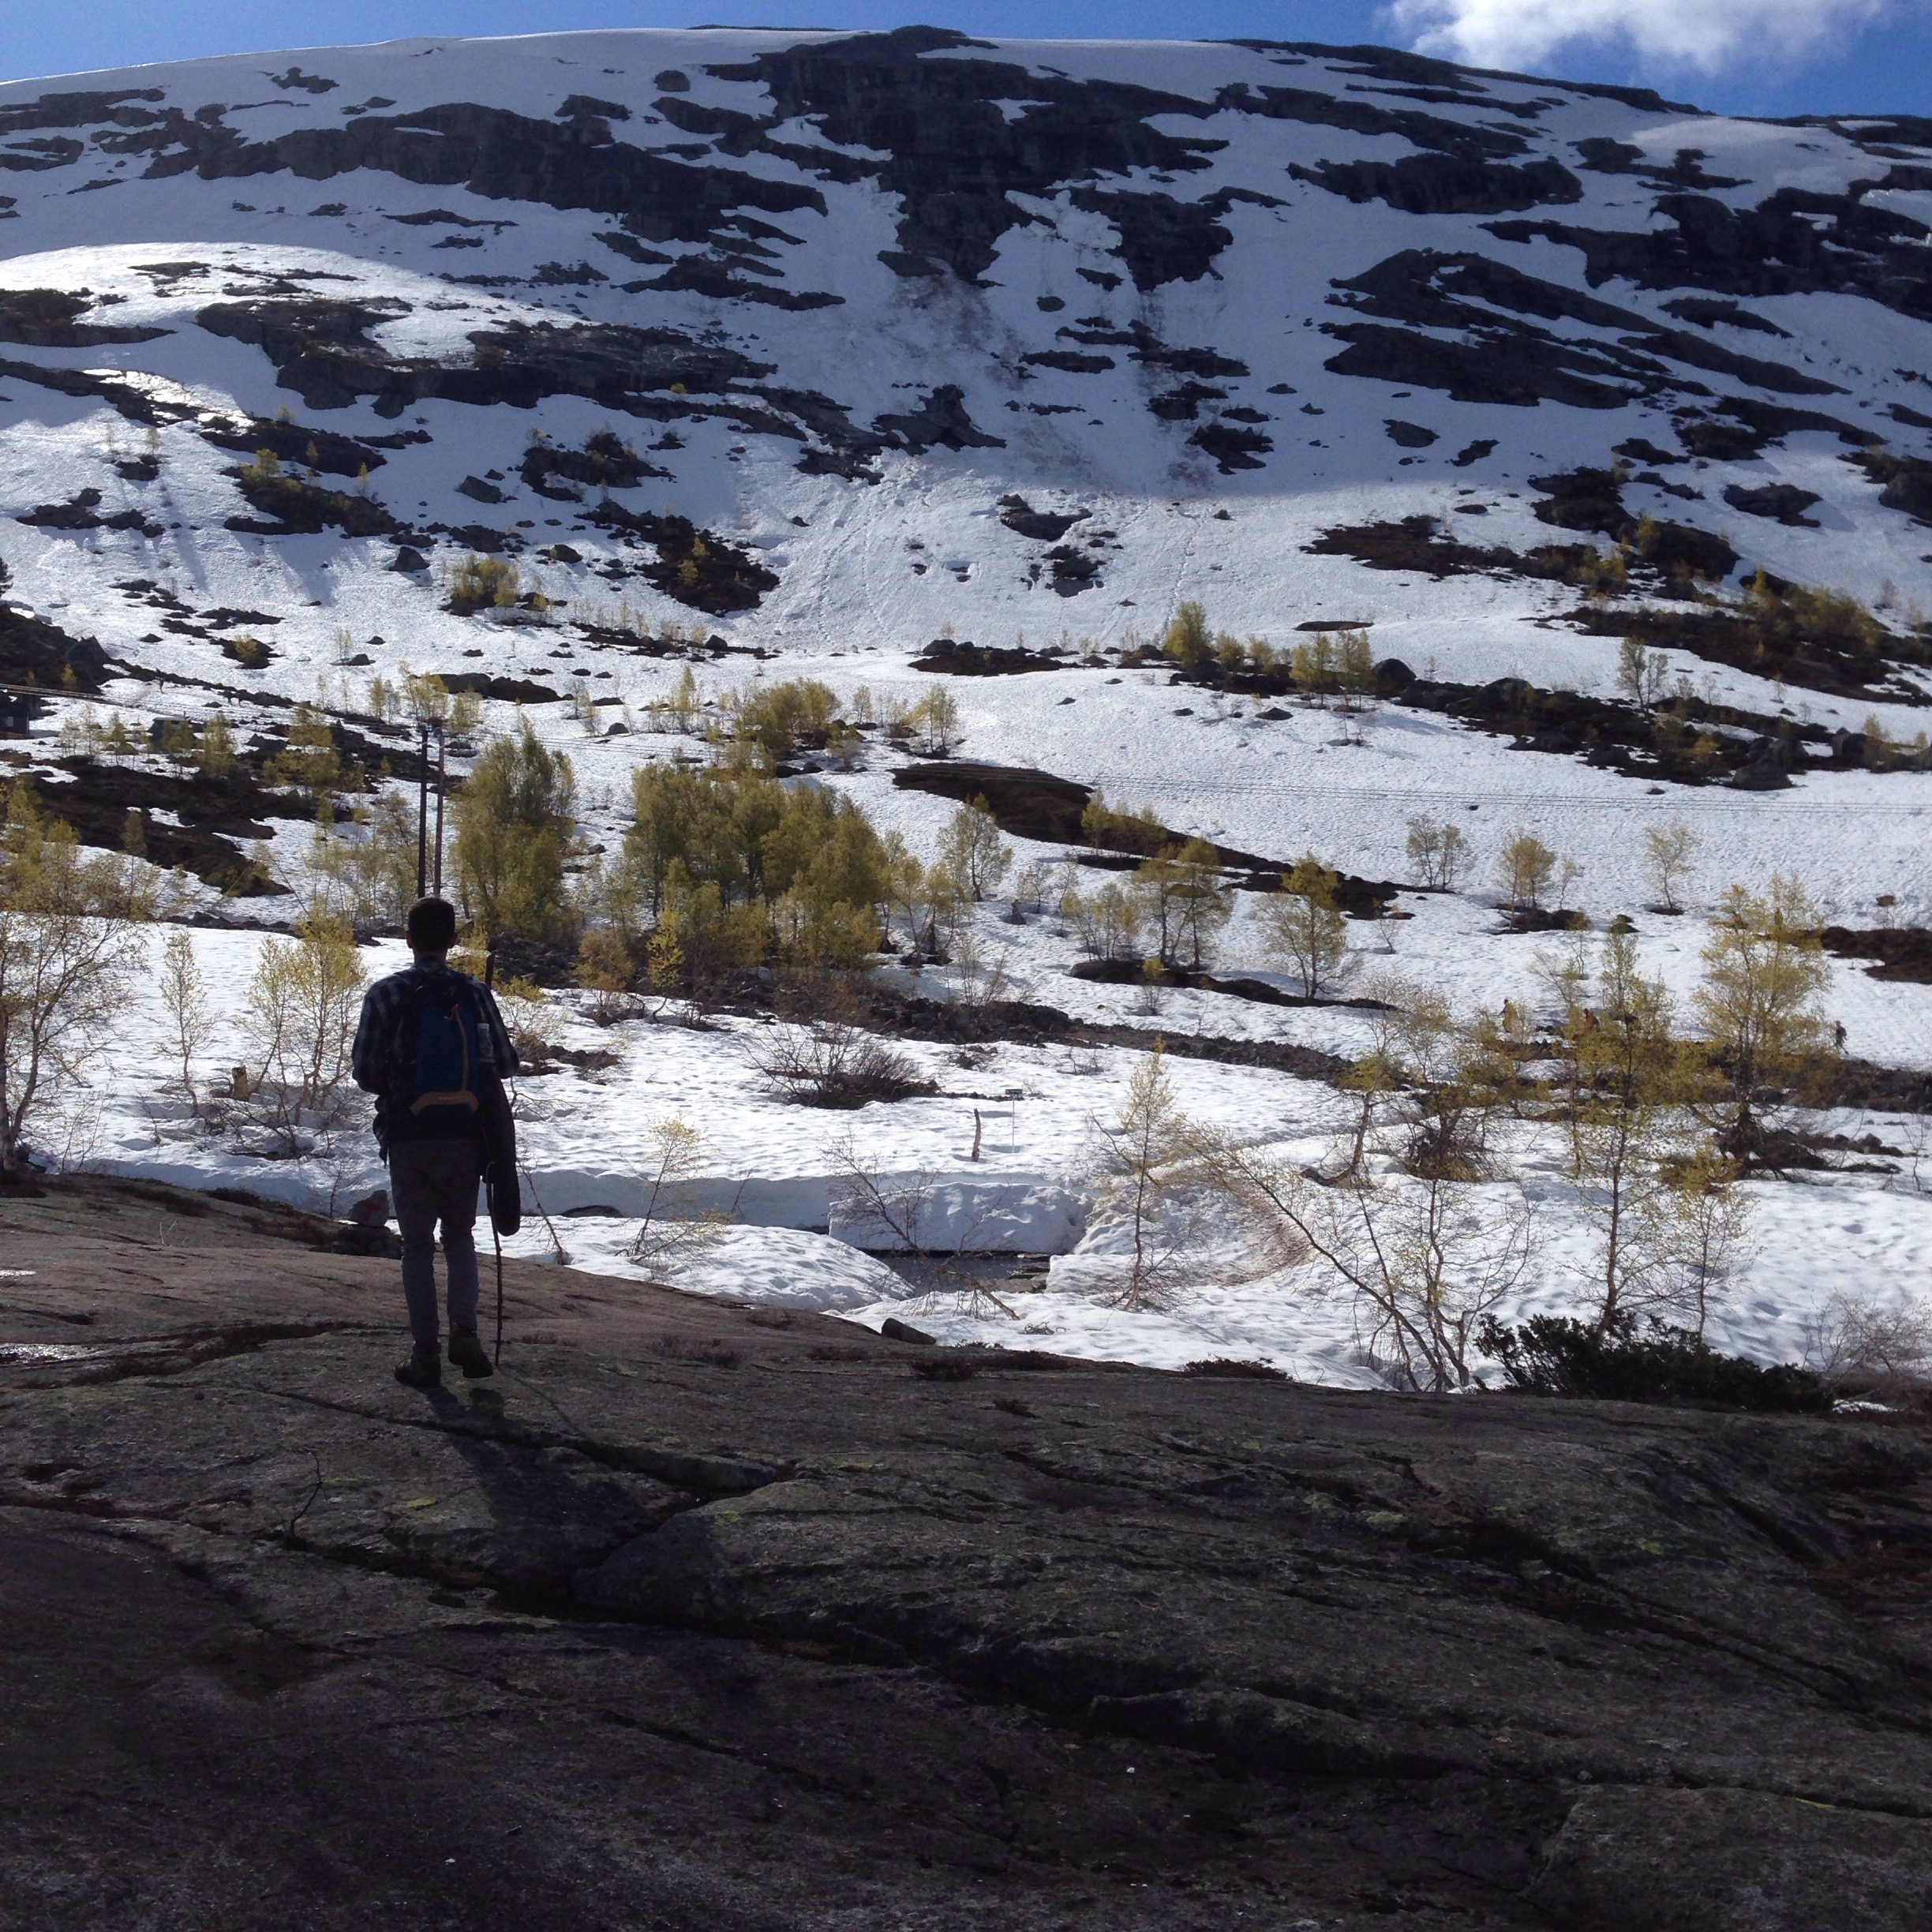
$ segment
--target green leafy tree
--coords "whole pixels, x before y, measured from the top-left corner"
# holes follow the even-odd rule
[[[1724,895],[1702,954],[1705,972],[1693,998],[1693,1009],[1714,1057],[1728,1076],[1729,1095],[1722,1146],[1730,1157],[1743,1163],[1758,1151],[1759,1090],[1788,1081],[1824,1044],[1826,1020],[1820,1002],[1831,973],[1822,950],[1821,918],[1801,880],[1775,873],[1762,895],[1735,884]]]
[[[1186,667],[1193,667],[1208,660],[1214,652],[1214,638],[1204,605],[1196,600],[1184,600],[1178,605],[1162,638],[1164,653]]]
[[[975,903],[994,894],[1011,866],[1013,850],[1002,839],[998,825],[983,796],[976,796],[960,808],[948,823],[942,836],[940,857],[964,886],[972,900]]]
[[[69,826],[43,820],[30,784],[21,778],[9,787],[8,814],[0,841],[0,1172],[16,1173],[27,1164],[28,1135],[43,1114],[83,1080],[83,1070],[117,1021],[147,953],[137,922],[148,909],[124,860],[84,852]]]
[[[565,866],[571,849],[575,823],[575,781],[570,758],[546,748],[526,723],[519,732],[496,739],[485,747],[454,800],[455,876],[465,910],[491,939],[514,935],[538,941],[566,939],[574,932],[577,918],[566,889]]]
[[[1284,963],[1300,982],[1305,997],[1313,998],[1337,979],[1346,966],[1349,953],[1345,922],[1335,898],[1339,876],[1306,854],[1282,879],[1282,893],[1268,898],[1262,914],[1264,945],[1270,957]]]

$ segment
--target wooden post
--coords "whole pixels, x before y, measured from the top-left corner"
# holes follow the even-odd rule
[[[438,762],[437,766],[433,879],[435,896],[443,897],[444,809],[447,777],[447,755],[446,734],[440,724],[437,732]]]
[[[428,879],[427,857],[429,777],[428,753],[429,727],[426,721],[420,722],[418,837],[417,859],[416,895],[420,899],[426,895]]]

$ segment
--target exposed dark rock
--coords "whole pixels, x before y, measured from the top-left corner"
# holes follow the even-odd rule
[[[42,528],[77,532],[103,529],[138,532],[151,539],[162,534],[162,526],[152,522],[140,507],[133,506],[104,515],[99,512],[103,492],[97,488],[86,486],[63,504],[43,504],[15,519],[23,524]]]
[[[1422,149],[1470,161],[1508,160],[1530,152],[1530,144],[1522,136],[1507,130],[1426,114],[1413,110],[1392,110],[1373,104],[1357,95],[1268,86],[1256,89],[1237,84],[1223,90],[1216,102],[1220,108],[1266,117],[1338,128],[1365,135],[1397,135]]]
[[[1574,143],[1582,167],[1593,172],[1636,175],[1655,189],[1717,190],[1744,185],[1742,181],[1731,178],[1710,176],[1703,170],[1704,151],[1691,148],[1679,149],[1668,166],[1651,160],[1641,148],[1605,137],[1585,138]]]
[[[1347,556],[1375,568],[1416,571],[1440,578],[1479,571],[1506,567],[1516,560],[1514,553],[1463,545],[1441,536],[1438,519],[1419,513],[1397,521],[1386,520],[1368,525],[1335,527],[1321,533],[1305,548],[1311,554]]]
[[[43,93],[33,100],[14,102],[0,107],[0,137],[17,137],[43,129],[87,125],[100,121],[124,126],[137,126],[159,121],[159,114],[133,103],[163,101],[166,92],[159,88]]]
[[[841,304],[846,298],[826,291],[793,292],[783,287],[746,281],[727,264],[693,255],[678,259],[660,277],[626,285],[627,292],[661,291],[696,293],[714,299],[750,301],[795,313]]]
[[[1668,466],[1680,463],[1685,460],[1682,455],[1661,450],[1643,437],[1633,437],[1615,446],[1614,454],[1648,464]]]
[[[1632,522],[1622,504],[1619,481],[1611,471],[1588,467],[1530,478],[1531,487],[1549,494],[1534,507],[1538,520],[1559,528],[1620,537]]]
[[[1093,844],[1080,820],[1092,794],[1091,788],[1035,769],[998,766],[957,759],[899,767],[893,773],[894,787],[958,801],[982,799],[1001,829],[1012,836],[1081,848]],[[1124,821],[1101,830],[1095,863],[1133,863],[1186,844],[1190,835],[1168,828]],[[1232,871],[1260,875],[1258,889],[1275,890],[1287,863],[1219,844],[1215,848],[1219,864]],[[1344,910],[1356,913],[1377,898],[1392,898],[1399,888],[1391,884],[1357,879],[1344,874],[1339,895]]]
[[[650,248],[634,237],[620,231],[610,230],[598,233],[594,238],[623,256],[640,265],[668,265],[677,259],[658,249]]]
[[[650,414],[656,395],[681,383],[687,391],[716,392],[735,380],[769,374],[769,369],[728,349],[702,346],[675,331],[597,325],[522,327],[473,331],[474,354],[467,365],[393,359],[367,337],[367,330],[392,313],[377,303],[307,298],[212,305],[197,318],[211,333],[260,346],[277,366],[278,380],[314,408],[342,408],[363,395],[374,396],[379,414],[398,415],[410,405],[430,397],[481,404],[505,402],[526,407],[549,395],[575,394],[626,413]]]
[[[1679,698],[1653,712],[1625,702],[1539,687],[1521,677],[1504,677],[1481,686],[1392,676],[1377,665],[1377,688],[1381,695],[1410,706],[1463,720],[1473,728],[1512,740],[1512,749],[1583,758],[1589,764],[1631,777],[1694,786],[1727,781],[1740,789],[1773,789],[1789,786],[1791,772],[1840,764],[1829,734],[1820,726],[1691,698]]]
[[[635,488],[645,479],[667,479],[672,474],[647,462],[610,430],[598,430],[588,436],[582,450],[570,450],[545,440],[531,443],[526,449],[518,472],[526,485],[539,494],[559,502],[579,500],[578,491],[553,487],[554,477],[602,489]]]
[[[1399,385],[1443,390],[1453,400],[1532,406],[1545,399],[1591,410],[1619,408],[1653,388],[1653,380],[1630,383],[1628,370],[1583,350],[1531,339],[1478,345],[1443,341],[1413,331],[1372,323],[1324,324],[1324,331],[1350,345],[1324,364],[1331,371]]]
[[[1658,570],[1716,582],[1728,577],[1738,564],[1738,554],[1724,537],[1694,527],[1661,519],[1653,521],[1641,555]]]
[[[1006,527],[1026,537],[1054,543],[1079,522],[1088,519],[1091,513],[1084,510],[1061,513],[1036,511],[1023,496],[1010,495],[1000,500],[1000,522]]]
[[[1029,219],[1009,197],[1013,192],[1046,197],[1068,179],[1145,170],[1174,173],[1201,168],[1221,142],[1170,136],[1151,125],[1154,116],[1206,117],[1209,107],[1179,95],[1104,81],[1076,81],[1032,67],[969,57],[962,51],[980,45],[947,29],[915,27],[768,51],[747,62],[711,69],[721,79],[763,83],[773,100],[773,121],[807,117],[831,143],[886,153],[875,170],[881,186],[901,200],[898,253],[908,264],[940,263],[969,281],[983,275],[1007,230]],[[1158,194],[1116,196],[1108,208],[1140,273],[1203,272],[1215,248],[1211,216]],[[1000,103],[1020,104],[1010,120]]]
[[[512,219],[492,220],[467,216],[441,208],[432,210],[386,215],[384,219],[397,224],[412,227],[429,227],[444,226],[465,229],[488,228],[497,233],[517,225]]]
[[[92,397],[104,401],[126,421],[150,426],[181,420],[195,414],[193,405],[157,402],[144,388],[101,372],[67,369],[0,358],[0,376],[29,384],[73,398]]]
[[[1815,1807],[1783,1794],[1720,1789],[1677,1791],[1622,1787],[1586,1793],[1548,1846],[1529,1892],[1533,1903],[1581,1932],[1674,1932],[1693,1926],[1723,1932],[1747,1926],[1771,1897],[1790,1924],[1830,1924],[1849,1932],[1886,1932],[1932,1915],[1932,1878],[1926,1865],[1925,1830],[1917,1820],[1863,1812],[1825,1822]]]
[[[0,596],[0,684],[36,686],[97,692],[105,683],[110,672],[106,653],[95,638],[76,637],[30,610],[7,602]],[[0,592],[3,592],[6,579],[4,565],[0,565]]]
[[[641,574],[665,593],[691,607],[714,616],[756,607],[766,593],[777,586],[778,577],[748,552],[679,515],[632,511],[608,499],[586,515],[586,521],[605,529],[642,537],[656,546],[656,560],[641,567]]]
[[[1915,705],[1932,702],[1917,686],[1896,676],[1899,661],[1924,661],[1927,650],[1908,639],[1880,635],[1849,622],[1842,612],[1800,612],[1773,599],[1761,604],[1715,608],[1659,605],[1610,611],[1585,606],[1569,613],[1567,621],[1598,637],[1640,636],[1653,648],[1679,650],[1694,657],[1834,696]]]
[[[1222,474],[1264,466],[1260,459],[1274,450],[1273,440],[1258,431],[1219,421],[1208,423],[1195,430],[1187,440],[1215,459]]]
[[[1457,399],[1522,403],[1547,398],[1597,408],[1616,406],[1636,395],[1709,394],[1704,385],[1670,372],[1669,361],[1731,376],[1773,391],[1803,394],[1837,393],[1837,386],[1781,365],[1740,356],[1698,335],[1657,328],[1649,319],[1588,295],[1533,277],[1482,256],[1409,249],[1337,286],[1341,303],[1360,313],[1410,325],[1464,330],[1470,339],[1455,344],[1411,334],[1406,351],[1395,332],[1361,324],[1324,325],[1354,346],[1327,365],[1346,373],[1372,374],[1387,369],[1389,380],[1448,389]],[[1561,337],[1519,318],[1527,316],[1630,331],[1614,343]]]
[[[1385,419],[1384,429],[1390,439],[1401,447],[1413,448],[1427,447],[1439,440],[1439,432],[1423,426],[1398,419]]]
[[[1582,198],[1582,185],[1562,164],[1546,156],[1526,164],[1511,164],[1437,152],[1406,155],[1393,163],[1362,160],[1342,163],[1324,161],[1311,168],[1291,163],[1290,174],[1356,203],[1379,200],[1416,215],[1495,214],[1544,204],[1574,203]]]
[[[1545,220],[1496,222],[1489,227],[1501,239],[1521,242],[1540,237],[1582,251],[1592,286],[1616,277],[1650,288],[1701,288],[1725,295],[1755,297],[1820,291],[1855,292],[1911,316],[1932,314],[1932,279],[1923,243],[1932,230],[1907,216],[1864,204],[1863,197],[1879,182],[1858,182],[1844,196],[1782,187],[1753,208],[1738,210],[1709,196],[1678,193],[1660,196],[1655,210],[1672,227],[1602,232]]]
[[[1932,524],[1932,461],[1897,454],[1882,449],[1867,449],[1844,459],[1862,467],[1871,481],[1882,485],[1879,500],[1883,506],[1900,511],[1922,523]]]
[[[1762,792],[1790,788],[1792,782],[1788,772],[1772,757],[1754,757],[1732,773],[1729,781],[1732,788],[1752,792]]]
[[[1226,390],[1190,381],[1150,399],[1148,405],[1150,413],[1160,421],[1196,421],[1202,402],[1225,400],[1229,394]]]
[[[1680,297],[1663,305],[1668,313],[1708,329],[1720,324],[1788,339],[1790,333],[1768,319],[1740,307],[1737,303],[1706,297]]]
[[[582,122],[601,121],[624,122],[631,118],[630,108],[620,103],[585,95],[573,93],[567,96],[555,112],[557,118]]]
[[[1028,352],[1020,358],[1024,365],[1049,368],[1065,373],[1088,374],[1102,373],[1117,367],[1113,358],[1103,355],[1062,350]]]
[[[1496,439],[1484,439],[1470,441],[1452,460],[1452,467],[1468,467],[1490,455],[1496,446]]]
[[[440,672],[444,684],[452,692],[472,692],[492,700],[522,705],[541,704],[560,702],[560,692],[532,680],[472,672]]]
[[[485,504],[499,504],[505,500],[505,494],[500,488],[484,479],[471,475],[466,477],[455,486],[456,493]]]
[[[1146,292],[1173,280],[1196,281],[1212,272],[1214,259],[1232,242],[1233,234],[1220,220],[1236,199],[1268,204],[1265,197],[1229,189],[1197,202],[1183,202],[1163,193],[1111,193],[1080,188],[1073,193],[1073,204],[1112,221],[1121,238],[1118,252],[1137,288]]]
[[[1825,950],[1839,957],[1871,960],[1876,963],[1867,968],[1866,976],[1877,979],[1932,984],[1932,930],[1919,926],[1859,930],[1830,925],[1823,930],[1822,942]]]
[[[1726,485],[1722,493],[1724,502],[1750,515],[1772,519],[1786,526],[1818,528],[1818,521],[1803,514],[1822,500],[1818,495],[1791,485],[1771,485],[1753,488],[1735,484]]]
[[[595,140],[582,124],[543,122],[498,108],[451,102],[397,117],[365,114],[337,128],[305,127],[264,142],[249,143],[215,117],[207,120],[170,108],[150,125],[99,137],[107,151],[147,155],[150,178],[196,171],[204,180],[239,179],[287,171],[312,182],[365,169],[432,186],[463,186],[482,198],[534,202],[618,217],[623,229],[648,241],[705,242],[742,222],[744,210],[779,215],[805,208],[824,210],[817,189],[715,167],[694,167],[609,139]]]
[[[350,537],[400,534],[403,528],[384,506],[372,497],[346,492],[328,489],[285,472],[270,472],[253,465],[227,471],[247,501],[271,522],[236,517],[226,520],[228,529],[246,533],[275,536],[316,533],[333,526]]]
[[[171,332],[165,328],[79,321],[95,305],[85,291],[75,293],[47,289],[0,290],[0,341],[45,347],[79,348],[112,343],[132,343],[154,340]]]
[[[1438,519],[1425,513],[1402,519],[1330,529],[1303,547],[1312,554],[1349,556],[1375,568],[1420,571],[1437,577],[1488,571],[1589,586],[1604,560],[1594,545],[1552,545],[1522,553],[1501,546],[1477,547],[1443,536]],[[1636,554],[1638,566],[1649,564],[1661,575],[1722,578],[1736,566],[1736,554],[1721,537],[1687,526],[1653,519],[1646,528],[1644,545]],[[1586,509],[1586,497],[1567,513],[1593,518],[1608,515],[1601,505]],[[1558,502],[1544,521],[1552,521],[1561,504]]]
[[[1129,359],[1191,376],[1211,378],[1242,377],[1250,374],[1246,364],[1212,349],[1166,346],[1143,331],[1136,337],[1138,344]]]
[[[332,79],[305,73],[298,65],[292,64],[283,73],[265,73],[265,77],[278,88],[286,90],[297,89],[318,96],[336,88],[339,84]]]
[[[1005,439],[982,432],[971,421],[964,407],[963,391],[957,384],[938,385],[923,400],[917,412],[886,414],[875,419],[874,427],[900,446],[919,455],[935,446],[958,451],[970,447],[1005,447]]]
[[[1046,552],[1046,560],[1050,568],[1050,586],[1059,596],[1070,597],[1101,586],[1100,561],[1088,552],[1067,545],[1059,545]]]
[[[204,440],[218,447],[255,455],[266,448],[283,463],[298,463],[329,474],[350,477],[383,467],[388,459],[373,443],[287,419],[253,417],[240,421],[219,417],[204,418],[197,426]]]
[[[1066,669],[1066,659],[1023,646],[979,646],[972,641],[941,638],[933,639],[913,662],[913,668],[935,674],[975,676],[998,676]]]

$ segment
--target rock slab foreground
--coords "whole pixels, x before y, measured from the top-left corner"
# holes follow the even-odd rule
[[[393,1267],[326,1222],[144,1184],[76,1180],[3,1200],[0,1372],[0,1927],[253,1927],[298,1911],[312,1926],[835,1928],[1487,1926],[1708,1932],[1932,1924],[1932,1454],[1914,1428],[1494,1398],[1428,1402],[893,1343],[828,1317],[776,1315],[562,1271],[515,1264],[503,1372],[424,1395],[389,1380],[402,1339]]]

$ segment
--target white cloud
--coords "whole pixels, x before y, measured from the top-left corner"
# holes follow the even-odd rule
[[[1788,58],[1814,49],[1829,38],[1862,27],[1884,10],[1887,0],[1395,0],[1393,23],[1421,51],[1479,66],[1525,69],[1547,62],[1557,51],[1576,43],[1621,44],[1646,61],[1714,71],[1765,55]]]

